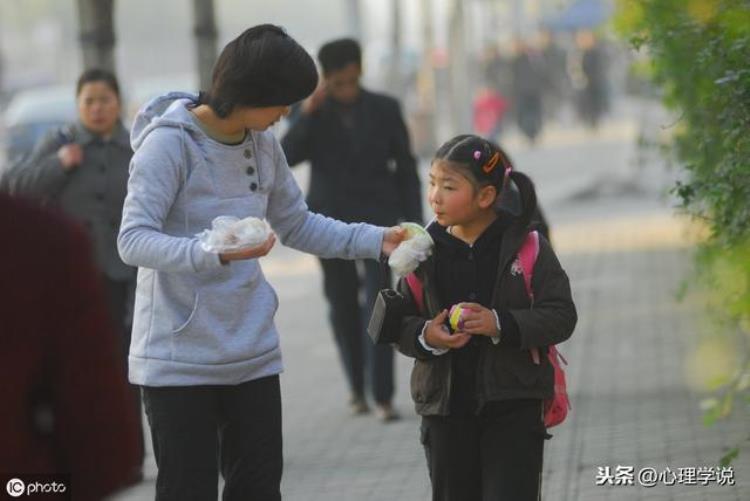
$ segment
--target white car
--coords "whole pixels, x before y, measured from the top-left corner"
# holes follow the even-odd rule
[[[75,89],[71,86],[51,86],[35,88],[19,92],[12,98],[3,116],[3,132],[2,136],[7,164],[11,164],[30,154],[35,145],[50,129],[75,120],[77,116],[75,97]]]

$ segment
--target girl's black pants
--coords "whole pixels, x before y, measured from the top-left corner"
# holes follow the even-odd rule
[[[537,501],[541,499],[541,481],[544,441],[548,436],[543,425],[542,401],[529,399],[487,403],[480,415],[452,416],[426,416],[422,417],[421,440],[424,446],[433,492],[432,501]]]

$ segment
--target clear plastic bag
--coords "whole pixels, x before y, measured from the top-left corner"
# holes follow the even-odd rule
[[[412,272],[424,261],[431,255],[434,242],[428,232],[418,224],[414,223],[402,223],[400,226],[407,230],[407,235],[405,240],[391,253],[388,263],[398,277],[402,278]]]
[[[258,246],[267,240],[270,234],[270,228],[264,220],[253,217],[249,217],[242,219],[232,216],[219,216],[212,221],[212,228],[196,235],[201,243],[202,248],[207,252],[218,253],[239,251],[244,249]]]

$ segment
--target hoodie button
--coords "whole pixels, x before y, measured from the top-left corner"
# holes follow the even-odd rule
[[[258,187],[257,183],[254,182],[250,184],[250,190],[254,192],[255,191],[256,191]]]
[[[245,149],[244,152],[244,157],[249,159],[250,158],[252,157],[252,151],[249,149]]]
[[[252,166],[248,166],[246,170],[248,176],[249,175],[253,175],[255,172],[255,168]]]

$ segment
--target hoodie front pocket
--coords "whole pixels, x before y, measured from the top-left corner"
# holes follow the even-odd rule
[[[196,290],[192,309],[187,317],[180,325],[180,319],[174,319],[176,320],[172,325],[179,325],[172,330],[173,334],[179,334],[183,332],[193,320],[195,318],[199,305],[199,294]]]

